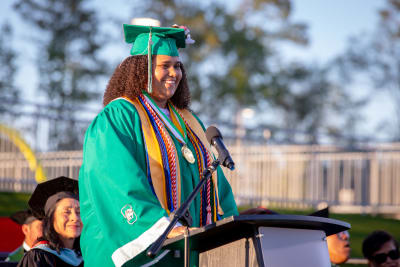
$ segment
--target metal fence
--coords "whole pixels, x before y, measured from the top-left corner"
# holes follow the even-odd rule
[[[259,205],[292,208],[303,208],[316,207],[328,204],[335,212],[376,213],[400,213],[400,153],[398,144],[379,146],[364,152],[346,152],[336,147],[312,146],[258,146],[254,145],[240,146],[232,146],[230,150],[237,164],[237,170],[233,172],[225,171],[234,192],[237,203],[252,206]]]
[[[236,171],[224,170],[239,205],[260,205],[302,209],[300,208],[317,207],[321,204],[329,204],[334,211],[341,212],[374,213],[400,213],[400,144],[393,144],[375,147],[362,152],[353,152],[343,151],[337,147],[321,146],[273,146],[245,145],[229,145],[232,156],[236,163]],[[32,192],[36,184],[34,176],[22,154],[17,152],[0,153],[0,191]],[[41,152],[37,155],[48,177],[51,178],[63,175],[77,179],[82,159],[82,151]]]
[[[33,191],[37,184],[35,180],[35,173],[31,171],[28,163],[24,157],[20,152],[8,152],[6,153],[0,153],[0,191],[19,192],[33,192]],[[37,153],[37,157],[41,164],[48,178],[54,178],[60,176],[65,176],[78,179],[79,171],[82,161],[82,151],[62,151],[58,152]]]

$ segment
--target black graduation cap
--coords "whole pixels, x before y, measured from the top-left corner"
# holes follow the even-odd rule
[[[20,225],[27,224],[37,219],[35,218],[30,210],[22,210],[14,213],[10,216],[10,219]]]
[[[62,177],[55,178],[51,180],[38,184],[28,202],[30,208],[34,216],[41,219],[45,217],[45,206],[48,199],[52,196],[58,193],[63,192],[68,192],[77,197],[79,193],[78,188],[78,181],[64,176],[60,176]]]
[[[309,215],[309,216],[313,216],[320,217],[329,218],[329,207],[326,207],[326,208],[316,211],[310,214]]]

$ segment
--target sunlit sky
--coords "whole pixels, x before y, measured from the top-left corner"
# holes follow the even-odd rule
[[[308,46],[304,47],[284,45],[282,48],[282,53],[286,59],[295,59],[307,62],[312,62],[320,64],[324,64],[339,54],[343,52],[350,36],[371,32],[376,25],[378,17],[377,10],[385,2],[374,0],[333,0],[329,1],[315,0],[293,0],[294,10],[291,20],[308,24],[308,31],[310,42]],[[26,27],[19,16],[13,11],[11,7],[13,0],[1,0],[0,17],[0,24],[9,21],[14,28],[15,34],[15,47],[21,52],[19,62],[26,59],[34,61],[34,54],[32,49],[30,49],[31,42],[25,38],[30,35],[25,31]],[[393,107],[387,103],[388,98],[383,94],[377,94],[375,100],[366,108],[364,113],[368,122],[363,127],[362,131],[373,134],[376,125],[384,116],[393,112]],[[32,67],[27,66],[20,69],[18,77],[18,85],[26,92],[22,95],[31,99],[37,99],[34,90],[37,80],[37,76]],[[102,7],[102,12],[110,12],[113,16],[120,10],[122,18],[128,16],[130,11],[125,8],[118,8],[118,6],[123,6],[123,1],[119,0],[109,1],[102,0],[94,2]],[[364,88],[354,87],[352,90],[361,96],[369,91]],[[110,2],[113,3],[111,9]]]
[[[304,22],[309,25],[308,31],[310,39],[310,44],[306,47],[293,46],[285,47],[283,51],[290,58],[295,58],[307,62],[315,62],[322,64],[327,62],[345,50],[351,36],[366,34],[370,33],[375,30],[378,20],[378,11],[386,1],[364,0],[338,0],[332,1],[310,0],[293,0],[294,7],[293,20]],[[373,135],[380,138],[383,142],[387,140],[387,134],[375,130],[382,121],[392,118],[395,111],[390,96],[384,92],[379,93],[374,91],[374,96],[369,105],[364,108],[363,115],[365,120],[359,130],[363,136]],[[361,85],[355,85],[349,89],[353,92],[355,96],[361,97],[371,92],[370,88],[365,83]]]
[[[329,1],[313,0],[293,0],[294,7],[293,20],[304,22],[310,26],[308,30],[311,42],[307,48],[303,49],[293,49],[289,54],[307,60],[314,60],[320,62],[328,60],[340,53],[344,50],[349,37],[353,35],[357,35],[363,32],[369,32],[373,30],[377,21],[377,9],[383,5],[384,1],[368,0],[334,0]]]

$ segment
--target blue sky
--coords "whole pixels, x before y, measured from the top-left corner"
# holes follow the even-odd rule
[[[377,9],[383,5],[384,1],[368,0],[332,0],[328,1],[316,0],[293,0],[294,7],[293,20],[304,22],[309,25],[309,30],[310,42],[309,46],[304,49],[298,48],[294,48],[289,51],[291,56],[300,58],[304,60],[311,60],[321,62],[325,62],[344,50],[349,37],[353,35],[357,35],[363,32],[369,32],[373,30],[377,21]]]
[[[304,47],[285,45],[282,48],[282,53],[286,59],[295,59],[306,62],[315,62],[319,64],[326,63],[344,50],[350,36],[371,32],[377,24],[377,9],[385,2],[374,0],[333,0],[329,1],[315,0],[293,0],[294,11],[291,20],[307,23],[310,42],[308,46]],[[30,44],[27,36],[31,33],[25,31],[21,18],[14,13],[11,7],[13,0],[1,0],[0,17],[0,22],[9,21],[14,27],[16,39],[25,41],[17,41],[15,47],[19,50],[24,52],[24,58],[30,60],[34,61],[34,52],[29,46]],[[362,131],[373,134],[377,123],[382,119],[385,113],[389,114],[393,111],[393,107],[388,103],[388,97],[383,94],[377,94],[374,101],[364,111],[367,123],[363,124]],[[26,66],[20,70],[18,78],[18,83],[25,91],[24,96],[35,100],[39,100],[33,89],[37,79],[37,75],[32,67]],[[104,7],[103,12],[115,15],[119,14],[120,19],[129,16],[129,9],[116,7],[123,6],[123,0],[114,0],[110,7],[110,1],[100,0],[95,3]],[[363,88],[355,86],[352,90],[359,96],[368,93],[368,88]]]
[[[377,19],[376,12],[377,8],[381,6],[384,1],[370,0],[332,0],[328,1],[318,0],[293,0],[294,11],[292,17],[292,21],[302,21],[309,25],[308,31],[310,39],[310,43],[308,47],[303,48],[290,46],[284,50],[287,57],[292,58],[298,58],[304,60],[310,60],[323,63],[330,59],[342,51],[345,47],[349,36],[371,31],[376,24]],[[13,0],[2,0],[0,11],[0,22],[8,21],[12,23],[16,30],[17,38],[21,38],[25,35],[23,26],[20,17],[16,16],[11,7]],[[129,9],[116,7],[123,6],[123,1],[119,0],[113,1],[111,6],[108,1],[100,0],[95,3],[104,6],[103,12],[111,14],[120,14],[120,19],[129,15]]]
[[[382,7],[385,1],[367,0],[334,0],[329,1],[315,0],[293,0],[294,7],[293,20],[305,22],[309,26],[308,30],[310,41],[308,47],[290,46],[285,46],[283,50],[283,55],[288,58],[295,59],[306,62],[314,62],[322,64],[327,62],[345,50],[351,36],[370,33],[375,30],[378,20],[378,9]],[[394,113],[394,107],[390,97],[385,90],[379,93],[374,90],[374,97],[368,105],[363,110],[364,121],[361,124],[359,130],[364,136],[372,134],[383,141],[387,140],[387,133],[376,131],[376,127],[384,120],[394,117],[389,115]],[[366,83],[353,85],[350,89],[355,97],[362,97],[367,94],[370,94],[371,90]]]

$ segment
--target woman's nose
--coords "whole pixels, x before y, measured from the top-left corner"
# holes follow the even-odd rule
[[[75,221],[80,221],[80,214],[78,212],[74,211],[72,211],[70,216],[70,220]]]
[[[173,66],[169,68],[169,76],[172,77],[176,77],[176,71],[174,67]]]

